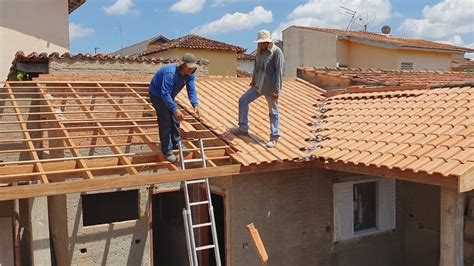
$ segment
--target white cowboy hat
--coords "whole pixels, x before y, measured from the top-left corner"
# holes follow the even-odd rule
[[[271,37],[270,32],[267,30],[262,30],[258,32],[257,40],[255,41],[256,43],[273,42],[272,38]]]

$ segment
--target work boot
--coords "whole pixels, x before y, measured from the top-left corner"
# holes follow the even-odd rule
[[[266,147],[269,148],[275,148],[277,145],[278,140],[274,139],[276,140],[270,140],[270,141],[266,143]]]
[[[179,158],[173,154],[169,154],[171,155],[167,155],[165,156],[166,160],[172,163],[176,163],[179,162]]]
[[[231,131],[230,131],[233,135],[238,136],[249,136],[249,133],[243,130],[239,127],[231,129]]]

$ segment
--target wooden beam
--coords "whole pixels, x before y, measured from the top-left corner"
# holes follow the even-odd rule
[[[459,192],[467,192],[473,190],[474,190],[474,167],[472,167],[460,176],[459,181]]]
[[[440,216],[441,220],[440,225],[440,266],[463,266],[463,250],[464,246],[463,242],[464,238],[463,226],[464,220],[464,204],[465,200],[463,194],[458,192],[457,189],[442,187],[440,193]]]
[[[260,259],[262,264],[265,264],[268,260],[269,258],[265,248],[262,240],[258,231],[255,227],[253,223],[247,225],[248,231],[251,238],[252,239],[258,255]]]
[[[201,169],[193,169],[182,171],[174,171],[152,174],[134,175],[119,177],[115,177],[97,178],[89,180],[83,180],[43,184],[0,188],[0,201],[45,196],[74,193],[97,191],[103,190],[141,186],[178,182],[189,180],[199,179],[212,177],[213,178],[234,175],[240,173],[241,165],[230,165],[218,167]]]
[[[311,162],[313,168],[317,168],[351,173],[395,179],[438,186],[458,189],[458,178],[454,176],[450,176],[446,177],[436,173],[430,174],[423,172],[414,172],[410,170],[403,170],[396,168],[390,169],[386,167],[368,166],[360,164],[356,165],[348,163],[329,161],[327,162],[316,160]]]

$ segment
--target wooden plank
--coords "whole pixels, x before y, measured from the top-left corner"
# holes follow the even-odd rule
[[[402,170],[395,168],[390,169],[386,167],[369,166],[361,165],[362,164],[356,165],[348,163],[329,161],[325,162],[316,160],[309,163],[315,168],[340,171],[344,172],[362,174],[364,175],[375,176],[400,180],[404,180],[412,182],[433,185],[443,187],[458,189],[459,182],[457,177],[451,176],[446,177],[439,174],[430,174],[423,172],[402,171]]]
[[[440,266],[463,266],[463,244],[464,236],[463,232],[464,214],[464,199],[462,194],[458,192],[457,188],[451,188],[441,187],[440,200],[441,205],[440,208]]]
[[[466,217],[465,220],[464,233],[466,237],[469,237],[474,239],[474,218]]]
[[[472,263],[474,263],[474,244],[473,240],[465,240],[464,243],[464,257],[465,261],[469,261]]]
[[[193,169],[182,171],[172,171],[153,174],[137,175],[118,177],[95,178],[95,179],[64,182],[54,182],[46,184],[37,184],[14,187],[5,187],[0,189],[0,201],[16,199],[28,198],[74,193],[97,191],[111,189],[132,187],[178,182],[186,180],[191,180],[212,177],[212,178],[235,175],[240,172],[241,165],[231,165],[212,168],[198,169]]]
[[[268,260],[269,258],[262,240],[258,231],[255,227],[253,223],[252,223],[248,225],[247,224],[248,231],[251,238],[252,239],[258,255],[260,259],[262,264],[265,264]]]
[[[460,179],[459,186],[459,192],[467,192],[473,190],[474,190],[474,167],[472,167],[462,174],[459,179]]]

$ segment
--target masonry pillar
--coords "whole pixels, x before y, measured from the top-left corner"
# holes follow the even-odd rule
[[[440,262],[440,266],[463,266],[463,239],[464,209],[464,201],[465,201],[463,193],[459,193],[456,189],[441,187],[440,206]]]

